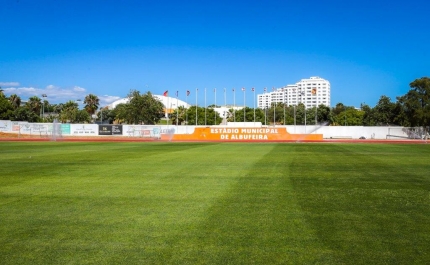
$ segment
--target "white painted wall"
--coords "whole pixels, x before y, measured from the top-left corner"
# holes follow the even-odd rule
[[[305,133],[316,134],[323,134],[323,138],[327,139],[334,138],[348,138],[357,139],[363,136],[367,139],[386,139],[388,134],[396,135],[402,137],[407,137],[406,130],[403,131],[404,127],[389,127],[367,126],[308,126],[300,125],[296,126],[292,125],[288,125],[286,130],[290,133],[296,133],[301,134]],[[391,137],[392,140],[398,137]]]
[[[316,126],[310,125],[306,126],[302,125],[286,125],[287,132],[294,134],[323,134],[323,138],[327,139],[334,138],[346,138],[357,139],[363,136],[367,139],[387,139],[387,135],[393,135],[388,139],[399,139],[408,137],[408,130],[403,127],[342,126]],[[180,126],[172,125],[123,125],[123,131],[122,136],[145,137],[159,137],[163,134],[193,134],[195,127],[227,127],[225,126],[204,126],[184,125]],[[0,121],[0,131],[34,135],[51,133],[52,129],[52,123],[33,123],[10,121]],[[70,126],[70,135],[75,136],[97,136],[99,132],[99,125],[95,124],[61,124],[64,128],[63,136],[69,134],[68,126]],[[252,122],[242,123],[238,122],[236,123],[228,123],[228,127],[254,127],[254,123]],[[260,123],[256,123],[255,127],[262,127]],[[276,126],[276,128],[281,128],[284,126]],[[273,126],[263,126],[270,128]],[[421,137],[418,133],[416,136]]]

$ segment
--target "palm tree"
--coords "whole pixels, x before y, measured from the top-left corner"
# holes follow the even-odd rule
[[[99,99],[96,95],[92,94],[90,94],[86,96],[84,100],[84,104],[86,104],[84,108],[91,116],[95,113],[99,106]]]
[[[58,114],[61,113],[61,112],[64,107],[64,103],[58,103],[60,104],[55,104],[51,105],[52,108],[54,113]]]
[[[41,99],[39,97],[35,96],[31,97],[30,96],[28,103],[27,101],[27,106],[28,106],[30,110],[39,115],[42,104],[41,106]]]
[[[61,111],[59,115],[59,118],[61,122],[71,122],[71,123],[75,122],[77,113],[78,111],[78,103],[74,102],[76,101],[69,100],[69,101],[63,104],[62,105]]]
[[[14,94],[12,94],[9,98],[9,100],[11,103],[14,109],[15,109],[19,108],[21,103],[21,99],[18,95]]]

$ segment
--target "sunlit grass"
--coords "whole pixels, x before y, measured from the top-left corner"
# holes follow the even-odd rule
[[[7,264],[289,264],[394,264],[427,263],[430,259],[430,188],[429,165],[430,149],[428,145],[326,144],[160,143],[2,143],[0,145],[0,264]]]

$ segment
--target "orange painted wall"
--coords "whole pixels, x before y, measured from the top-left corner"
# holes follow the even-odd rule
[[[210,127],[200,128],[202,127],[196,128],[192,134],[175,134],[171,135],[163,134],[161,136],[161,140],[180,141],[245,141],[243,142],[254,141],[258,142],[267,141],[290,141],[299,140],[314,141],[323,140],[323,134],[291,134],[287,132],[286,128],[241,128],[219,127]]]

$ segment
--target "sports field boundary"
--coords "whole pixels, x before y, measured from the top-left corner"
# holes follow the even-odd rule
[[[105,137],[101,136],[81,137],[73,137],[68,136],[64,137],[58,138],[55,141],[62,142],[147,142],[145,143],[154,142],[174,142],[179,143],[190,142],[225,143],[301,143],[328,143],[373,144],[428,144],[428,141],[423,140],[411,139],[406,140],[404,139],[334,139],[312,140],[263,140],[259,141],[251,140],[253,141],[241,140],[229,140],[221,141],[223,140],[213,141],[183,140],[179,141],[157,140],[146,138],[118,137]],[[0,138],[0,142],[49,142],[53,141],[49,138],[31,136],[11,137],[6,136],[3,134]]]

